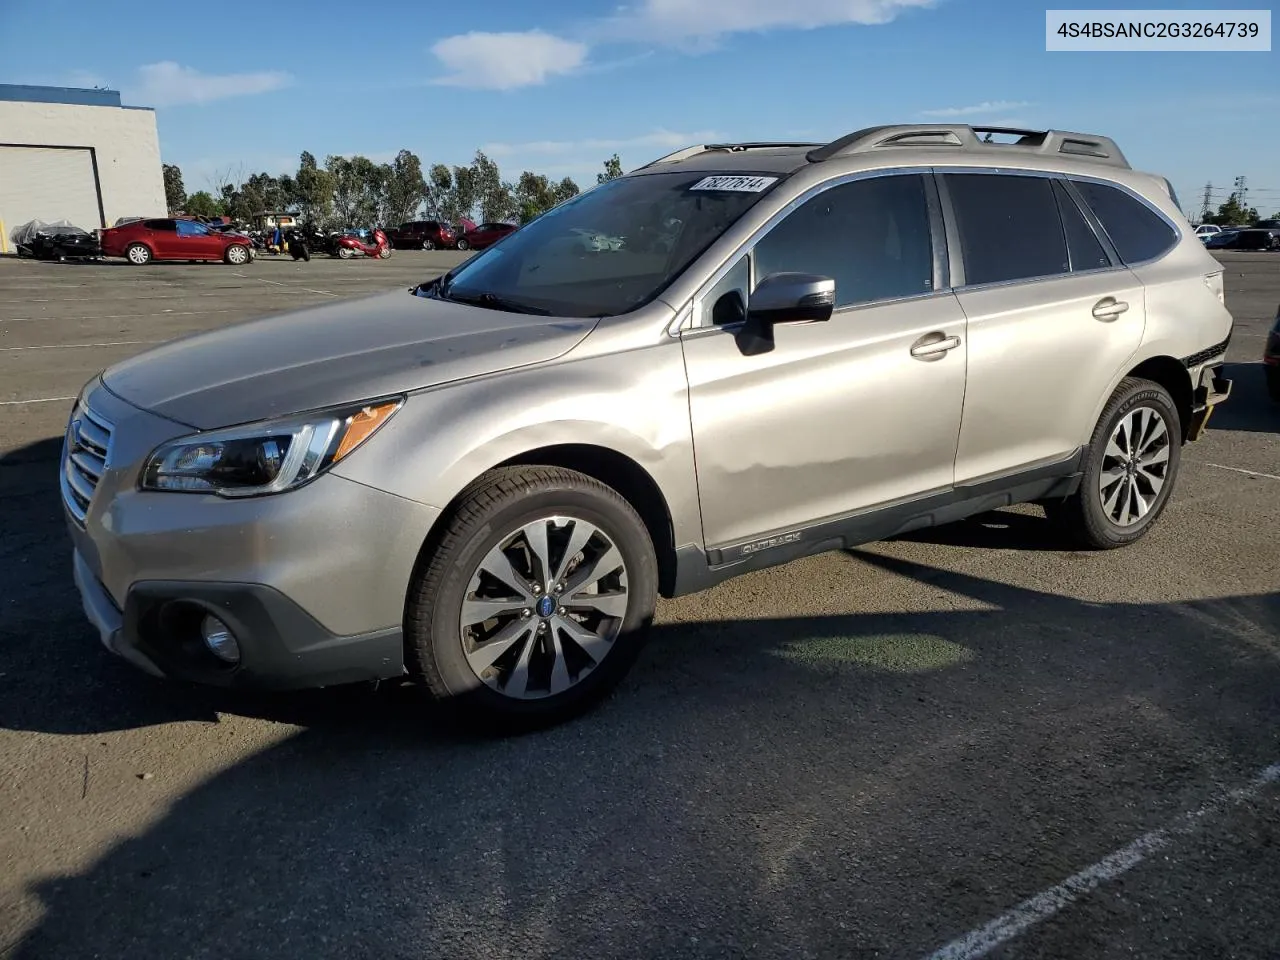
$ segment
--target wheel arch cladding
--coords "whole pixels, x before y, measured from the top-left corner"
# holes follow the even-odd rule
[[[647,529],[657,557],[660,593],[665,597],[671,597],[675,588],[675,558],[673,525],[669,507],[657,483],[641,465],[629,457],[609,448],[588,444],[565,443],[537,448],[508,459],[494,467],[529,466],[548,466],[569,469],[589,476],[617,491],[639,514]]]
[[[1189,373],[1185,366],[1177,360],[1168,356],[1155,356],[1147,359],[1129,371],[1126,376],[1155,382],[1165,388],[1173,399],[1179,416],[1181,437],[1185,443],[1191,419],[1193,392]]]

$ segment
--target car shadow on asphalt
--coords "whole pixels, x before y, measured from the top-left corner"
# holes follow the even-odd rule
[[[1,614],[0,727],[57,734],[85,734],[241,714],[298,725],[301,731],[203,782],[82,871],[50,876],[34,888],[44,913],[13,947],[12,960],[102,956],[401,957],[918,955],[1200,800],[1204,785],[1237,779],[1275,759],[1269,735],[1280,707],[1280,592],[1182,603],[1096,604],[917,564],[869,548],[844,555],[846,576],[905,578],[965,600],[933,610],[660,624],[623,688],[579,721],[521,738],[480,737],[460,729],[408,687],[345,689],[279,697],[234,695],[154,681],[113,660],[82,625],[67,575],[20,594],[19,611]],[[40,493],[27,510],[43,533],[29,562],[48,567],[64,550],[42,518],[57,502]]]
[[[1217,430],[1280,434],[1280,404],[1270,400],[1265,381],[1265,366],[1260,363],[1226,363],[1223,376],[1233,381],[1231,396],[1213,412],[1209,425],[1210,431]]]

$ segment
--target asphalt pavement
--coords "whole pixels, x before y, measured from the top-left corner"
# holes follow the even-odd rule
[[[411,688],[348,689],[266,698],[193,689],[147,678],[103,651],[78,608],[57,489],[55,460],[72,398],[96,370],[172,337],[286,309],[412,285],[457,263],[458,254],[397,252],[389,261],[261,260],[251,265],[44,264],[0,258],[0,913],[0,956],[6,960],[101,958],[750,958],[1275,958],[1280,952],[1280,407],[1266,401],[1258,355],[1280,298],[1280,255],[1226,253],[1228,305],[1238,320],[1229,355],[1236,390],[1202,441],[1187,448],[1171,506],[1147,538],[1122,551],[1063,552],[1036,508],[1024,507],[743,577],[702,594],[662,603],[652,641],[624,685],[596,711],[574,723],[523,738],[486,739],[452,727]]]

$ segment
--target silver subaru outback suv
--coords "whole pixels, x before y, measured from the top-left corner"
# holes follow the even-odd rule
[[[1201,247],[1164,178],[1134,171],[1110,138],[1074,133],[928,125],[867,128],[827,144],[755,143],[695,145],[567,201],[441,277],[418,287],[253,321],[171,342],[106,370],[82,390],[66,435],[60,478],[84,609],[109,649],[156,675],[217,685],[293,688],[408,676],[477,719],[519,726],[562,720],[617,684],[637,656],[659,596],[682,596],[742,573],[1023,502],[1041,503],[1056,528],[1086,549],[1116,548],[1143,537],[1169,503],[1184,443],[1196,440],[1231,384],[1220,375],[1233,321],[1224,304],[1223,268]]]

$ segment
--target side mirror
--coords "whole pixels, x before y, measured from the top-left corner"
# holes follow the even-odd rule
[[[788,272],[771,274],[760,281],[751,294],[745,323],[735,338],[744,355],[755,355],[771,351],[774,346],[773,326],[780,323],[802,323],[828,321],[833,311],[835,302],[835,281],[831,278],[812,274]]]

